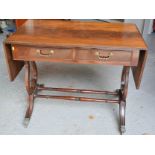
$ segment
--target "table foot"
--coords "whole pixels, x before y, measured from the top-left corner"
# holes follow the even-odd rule
[[[120,132],[123,133],[125,132],[125,115],[126,103],[123,101],[121,101],[119,107],[120,123]]]
[[[23,122],[25,128],[26,127],[27,127],[29,123],[33,110],[34,102],[34,98],[33,94],[31,95],[29,95],[28,98],[28,105],[25,116],[24,123]]]
[[[121,135],[125,135],[124,134],[126,131],[125,126],[123,124],[120,128],[120,131]]]
[[[23,122],[24,127],[27,128],[29,124],[30,120],[30,118],[25,118]]]

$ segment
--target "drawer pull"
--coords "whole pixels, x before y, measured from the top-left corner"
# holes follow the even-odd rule
[[[52,56],[50,55],[54,54],[54,50],[51,50],[47,53],[43,53],[42,50],[38,49],[37,48],[37,53],[41,56]]]
[[[13,45],[12,47],[12,51],[16,50],[15,49]]]
[[[100,60],[108,60],[112,55],[113,57],[113,53],[111,51],[108,56],[107,54],[106,56],[100,53],[101,52],[96,52],[95,54],[98,58]]]

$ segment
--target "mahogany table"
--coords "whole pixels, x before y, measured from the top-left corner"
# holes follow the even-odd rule
[[[25,83],[28,96],[28,105],[25,117],[25,124],[28,124],[31,117],[35,98],[42,98],[61,99],[79,101],[114,103],[119,105],[120,125],[120,132],[125,133],[125,114],[126,102],[128,87],[129,72],[131,67],[135,83],[137,89],[139,89],[147,56],[147,46],[137,28],[134,24],[89,22],[56,20],[27,20],[18,30],[7,38],[4,42],[5,53],[10,79],[12,82],[16,77],[24,65],[25,67]],[[38,76],[36,63],[37,61],[46,62],[66,63],[75,64],[82,64],[119,65],[123,66],[120,88],[113,91],[80,89],[58,88],[46,87],[37,83]],[[45,95],[42,95],[38,92],[45,91],[57,91],[75,93],[100,94],[104,94],[117,97],[117,99],[99,98],[94,98],[71,96]]]

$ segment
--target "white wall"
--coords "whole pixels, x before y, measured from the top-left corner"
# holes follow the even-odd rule
[[[125,23],[132,23],[136,24],[140,32],[143,33],[144,25],[145,20],[143,19],[125,19]]]
[[[144,28],[143,32],[144,36],[146,34],[151,34],[153,31],[153,19],[146,19],[144,24]]]
[[[153,29],[152,31],[153,23],[153,19],[125,19],[125,22],[128,23],[132,23],[136,24],[138,28],[142,34],[143,35],[149,34],[152,33]]]

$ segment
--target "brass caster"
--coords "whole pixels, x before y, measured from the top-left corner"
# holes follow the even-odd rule
[[[121,135],[125,135],[124,134],[126,131],[125,126],[122,125],[120,128]]]
[[[30,118],[25,118],[23,124],[25,128],[27,128],[29,124],[30,120]]]

